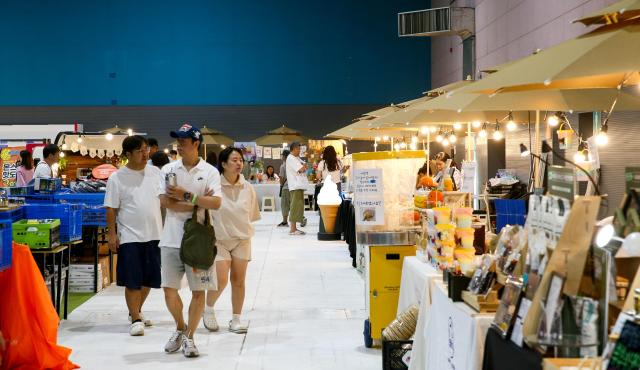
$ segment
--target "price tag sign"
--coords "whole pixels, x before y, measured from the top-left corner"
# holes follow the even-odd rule
[[[548,190],[549,194],[570,200],[572,203],[575,195],[576,178],[574,170],[570,168],[559,166],[550,166],[548,174]]]

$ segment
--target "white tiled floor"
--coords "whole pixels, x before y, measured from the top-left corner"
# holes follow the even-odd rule
[[[121,287],[112,286],[77,308],[61,326],[59,333],[59,343],[73,349],[72,360],[86,369],[185,369],[194,368],[237,369],[378,369],[382,366],[380,350],[364,349],[362,331],[365,316],[363,282],[352,267],[345,242],[317,242],[318,217],[309,212],[308,236],[291,238],[286,230],[273,227],[280,221],[277,213],[265,213],[256,228],[257,233],[253,241],[253,258],[248,271],[244,318],[250,322],[249,332],[245,335],[232,334],[224,330],[211,334],[201,326],[194,338],[202,356],[196,359],[185,359],[181,353],[168,355],[163,352],[163,347],[174,327],[160,290],[153,290],[144,308],[147,317],[154,320],[155,326],[146,330],[144,337],[129,337],[128,332],[127,313]],[[218,319],[222,325],[231,317],[230,290],[228,286],[217,305]],[[184,288],[181,293],[187,307],[189,297],[188,290]]]

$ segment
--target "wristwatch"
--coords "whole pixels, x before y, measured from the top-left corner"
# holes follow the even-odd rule
[[[184,201],[189,202],[191,202],[193,196],[191,192],[185,192],[183,196]]]

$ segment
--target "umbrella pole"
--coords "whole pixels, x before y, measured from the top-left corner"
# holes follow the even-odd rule
[[[431,154],[430,147],[430,129],[427,133],[427,163],[429,164],[429,160],[430,154]],[[428,166],[427,171],[428,171],[427,175],[431,176],[430,171],[430,165],[429,165]]]
[[[466,154],[467,152],[466,160],[470,163],[473,159],[472,154],[472,150],[471,131],[471,124],[469,121],[467,124],[467,133],[466,144],[467,142],[466,149]]]
[[[535,137],[534,135],[535,143],[532,149],[535,154],[539,157],[540,153],[540,110],[536,110]],[[535,175],[534,180],[534,189],[540,188],[540,168],[541,162],[536,160],[534,163],[534,171]]]

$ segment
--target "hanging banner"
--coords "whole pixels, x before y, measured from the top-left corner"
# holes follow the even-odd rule
[[[272,148],[272,159],[280,159],[282,150],[281,148]]]
[[[267,159],[272,159],[272,153],[273,149],[270,147],[264,147],[264,158]]]
[[[2,167],[2,177],[0,180],[0,186],[8,187],[16,185],[17,177],[17,161],[20,160],[20,152],[26,149],[26,147],[9,147],[3,148],[0,152],[0,163]]]
[[[475,183],[477,163],[475,162],[466,162],[466,161],[462,163],[462,186],[460,187],[460,191],[466,193],[475,194]]]
[[[267,150],[265,149],[268,149],[261,146],[257,146],[256,149],[256,154],[257,158],[263,158],[263,153],[266,153],[266,151],[263,152],[263,149]],[[264,154],[264,158],[270,158],[265,155],[267,154]]]
[[[255,162],[257,158],[257,144],[254,142],[235,142],[233,146],[242,150],[245,162],[247,162],[251,161]]]

